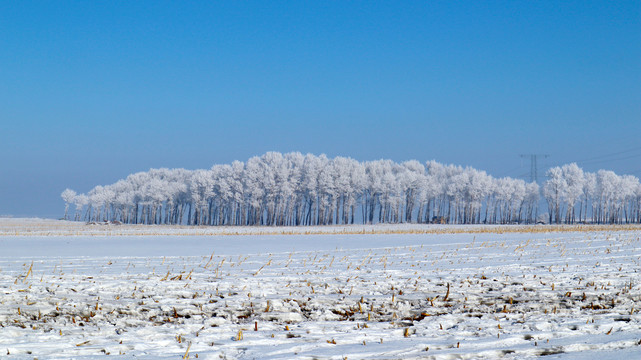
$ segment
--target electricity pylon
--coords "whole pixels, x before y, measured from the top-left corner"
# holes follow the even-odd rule
[[[520,157],[523,158],[530,158],[530,164],[531,162],[530,171],[530,182],[534,182],[538,183],[538,169],[537,162],[538,158],[547,158],[551,155],[543,154],[521,154]]]

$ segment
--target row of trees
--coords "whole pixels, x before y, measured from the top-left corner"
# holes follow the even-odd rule
[[[70,205],[76,206],[72,219],[90,221],[117,221],[134,224],[247,225],[313,225],[365,223],[441,222],[469,224],[482,223],[532,223],[537,220],[540,189],[537,184],[511,178],[495,178],[479,170],[429,161],[424,164],[414,160],[401,163],[385,160],[361,162],[345,157],[330,158],[310,154],[269,152],[244,162],[235,161],[231,164],[215,165],[210,170],[157,169],[136,173],[111,185],[97,186],[86,194],[78,194],[68,189],[62,193],[67,219]],[[596,173],[583,172],[575,163],[549,169],[542,191],[548,206],[548,222],[555,223],[591,222],[596,223],[641,223],[641,186],[637,177],[619,176],[610,171],[601,170]]]
[[[626,175],[620,176],[611,171],[601,170],[595,173],[585,172],[574,163],[560,167],[555,167],[548,170],[547,175],[548,179],[543,186],[543,193],[548,205],[549,222],[560,223],[590,222],[595,223],[641,223],[641,185],[637,177]]]
[[[72,219],[90,221],[117,221],[134,224],[247,225],[323,225],[327,224],[429,222],[436,220],[453,223],[507,223],[520,222],[531,223],[536,220],[540,189],[537,184],[511,178],[495,178],[482,171],[430,161],[424,164],[414,160],[398,163],[388,160],[361,162],[345,157],[328,158],[324,155],[317,156],[310,154],[269,152],[261,156],[251,158],[245,163],[236,161],[231,164],[215,165],[210,170],[157,169],[136,173],[111,185],[97,186],[86,194],[80,194],[68,189],[61,194],[65,204],[65,219],[69,216],[69,205],[76,206]]]

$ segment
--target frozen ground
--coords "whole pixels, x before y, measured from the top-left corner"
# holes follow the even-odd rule
[[[444,228],[411,226],[363,228],[380,234],[357,234],[361,229],[327,230],[338,234],[287,235],[292,229],[270,228],[271,235],[261,235],[262,228],[243,228],[232,230],[252,235],[223,236],[197,233],[208,229],[118,227],[59,222],[3,219],[0,223],[0,356],[12,359],[101,358],[106,354],[149,359],[218,359],[222,358],[265,359],[400,359],[417,358],[458,359],[495,358],[518,359],[547,355],[545,359],[629,359],[641,357],[641,275],[641,231],[633,228],[563,228],[561,232],[544,232],[545,228],[456,227]]]

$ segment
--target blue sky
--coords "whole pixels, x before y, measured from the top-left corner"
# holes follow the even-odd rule
[[[0,215],[60,217],[65,207],[58,194],[67,187],[83,193],[98,184],[109,184],[134,172],[156,167],[209,168],[212,164],[243,160],[270,150],[348,156],[361,160],[385,158],[429,160],[473,166],[497,176],[527,176],[530,164],[518,156],[523,153],[550,154],[539,168],[576,161],[586,170],[608,169],[641,177],[641,1],[422,1],[358,2],[278,1],[247,2],[81,1],[0,2]]]

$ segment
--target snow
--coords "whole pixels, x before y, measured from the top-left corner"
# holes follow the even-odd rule
[[[143,227],[90,225],[57,221],[1,219],[0,228],[0,354],[10,359],[57,358],[94,359],[108,354],[151,359],[201,358],[284,359],[400,359],[423,358],[446,359],[523,359],[545,355],[549,359],[587,359],[630,358],[641,356],[640,277],[640,230],[623,227],[593,228],[565,227],[560,231],[552,227],[431,227],[406,225],[348,228],[226,228]],[[221,235],[221,231],[233,231],[247,235]]]

